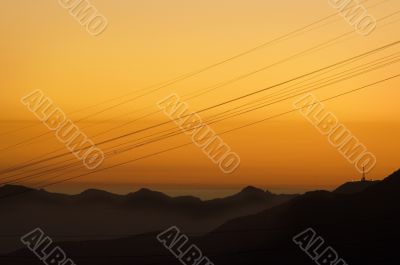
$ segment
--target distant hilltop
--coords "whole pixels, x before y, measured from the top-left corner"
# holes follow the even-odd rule
[[[358,181],[348,182],[340,186],[333,191],[334,193],[341,194],[351,194],[360,192],[380,182],[379,180],[361,180],[363,181]]]

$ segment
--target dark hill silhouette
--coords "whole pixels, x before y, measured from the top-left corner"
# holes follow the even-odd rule
[[[70,195],[51,193],[44,190],[36,190],[24,187],[7,185],[0,188],[0,212],[1,220],[0,235],[21,235],[37,227],[41,227],[50,234],[55,235],[54,240],[62,240],[65,236],[72,240],[122,238],[131,235],[159,230],[174,225],[178,225],[190,232],[197,233],[204,233],[214,229],[228,220],[241,216],[256,213],[289,200],[296,195],[276,195],[254,188],[246,188],[237,194],[225,198],[203,201],[198,198],[190,196],[171,197],[160,192],[144,189],[125,195],[119,195],[100,190],[90,189],[76,195]],[[19,236],[0,237],[0,253],[6,253],[20,247]],[[193,220],[202,220],[202,222],[193,222]],[[9,195],[21,194],[15,197]]]
[[[378,181],[371,181],[368,180],[364,181],[358,181],[348,182],[340,186],[332,192],[335,192],[333,193],[348,194],[357,193],[362,191],[380,182]]]
[[[400,235],[399,223],[400,219],[400,171],[397,171],[384,180],[369,187],[360,192],[352,194],[340,194],[332,192],[320,191],[306,193],[280,205],[253,215],[238,218],[228,222],[211,232],[203,236],[190,236],[190,241],[195,244],[216,264],[222,265],[235,264],[263,264],[286,265],[294,264],[299,265],[315,263],[292,242],[293,236],[310,227],[315,229],[324,239],[327,245],[332,246],[347,263],[353,265],[398,265],[398,239]],[[179,264],[178,260],[157,241],[154,234],[149,234],[123,239],[104,241],[93,241],[61,243],[61,246],[76,263],[84,265],[95,264],[99,265],[112,264]],[[20,265],[25,264],[40,264],[36,257],[25,249],[9,255],[8,259],[3,257],[2,264]],[[200,218],[192,222],[202,222]]]

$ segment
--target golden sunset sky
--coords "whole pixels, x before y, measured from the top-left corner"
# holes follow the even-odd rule
[[[0,12],[0,73],[1,169],[5,169],[59,149],[67,151],[52,133],[28,143],[5,149],[10,146],[49,131],[21,102],[21,98],[39,88],[76,123],[95,143],[107,139],[169,120],[162,112],[136,121],[139,117],[158,110],[157,102],[174,92],[183,98],[197,91],[224,83],[262,68],[266,69],[221,87],[187,102],[191,111],[196,111],[287,80],[399,40],[400,36],[400,2],[393,0],[377,0],[359,1],[378,22],[376,29],[368,36],[359,35],[345,18],[325,0],[296,1],[292,0],[270,1],[266,0],[207,0],[199,1],[169,0],[89,0],[108,21],[108,28],[98,36],[92,36],[55,0],[3,0]],[[224,174],[200,149],[193,145],[49,187],[50,191],[77,192],[87,188],[101,188],[116,192],[128,192],[144,186],[181,194],[189,190],[230,189],[251,185],[278,191],[300,191],[319,188],[330,189],[347,181],[359,179],[360,174],[298,111],[268,121],[223,135],[223,139],[241,158],[240,168],[232,174]],[[377,158],[376,168],[368,174],[368,178],[381,179],[399,167],[400,133],[400,77],[324,103],[326,110],[331,111]],[[306,31],[263,48],[187,79],[79,122],[82,118],[139,95],[152,86],[219,62],[333,14],[331,18]],[[318,90],[312,93],[320,100],[400,73],[399,62],[381,68]],[[250,123],[292,109],[294,98],[212,125],[212,129],[219,132]],[[190,141],[189,135],[182,135],[138,148],[105,160],[103,166],[109,166],[166,149]],[[400,52],[398,44],[341,69],[346,70]],[[203,119],[224,110],[268,95],[283,88],[277,88],[245,100],[200,114]],[[293,58],[288,58],[346,33],[344,37],[331,44]],[[18,184],[36,186],[55,174],[41,176]],[[118,144],[162,130],[177,127],[172,124],[114,143]],[[87,172],[83,165],[74,172],[63,175],[59,179]],[[114,100],[80,112],[75,111],[110,99]],[[0,174],[2,182],[4,178],[13,174]],[[101,148],[113,148],[111,143]],[[132,120],[129,125],[120,126]]]

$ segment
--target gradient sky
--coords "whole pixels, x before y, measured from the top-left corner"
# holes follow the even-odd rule
[[[163,0],[93,0],[89,1],[108,19],[109,27],[99,36],[93,37],[55,0],[2,0],[0,12],[0,41],[1,133],[32,124],[39,125],[10,134],[2,135],[1,149],[13,144],[48,131],[20,102],[20,98],[36,89],[40,89],[67,113],[128,93],[136,95],[135,91],[205,67],[299,28],[336,12],[325,0],[294,1],[236,0],[203,1]],[[174,190],[181,188],[215,188],[228,189],[249,185],[279,190],[295,190],[330,187],[359,178],[359,173],[327,141],[307,120],[297,112],[228,134],[221,137],[241,158],[241,167],[233,174],[225,175],[194,145],[52,187],[52,190],[74,192],[91,187],[99,187],[120,192],[129,191],[141,186],[162,187]],[[216,68],[77,124],[87,135],[92,136],[157,109],[156,102],[173,92],[183,96],[198,90],[215,85],[268,65],[353,30],[341,15],[337,15],[314,30],[267,47]],[[326,109],[333,112],[377,158],[377,165],[368,177],[380,179],[397,169],[399,158],[400,110],[398,106],[400,80],[396,79],[326,103]],[[400,13],[378,23],[376,30],[367,37],[354,33],[333,45],[283,63],[188,102],[193,111],[263,88],[398,40],[400,31]],[[52,134],[37,142],[0,152],[2,169],[63,147]],[[400,73],[398,63],[326,88],[314,93],[321,99]],[[293,100],[287,101],[211,126],[218,132],[289,110]],[[188,136],[181,136],[143,147],[105,161],[106,166],[158,151],[188,141]],[[369,13],[378,20],[400,9],[400,2],[392,0],[368,0],[363,2]],[[95,142],[168,120],[163,114],[157,114],[91,140]],[[74,120],[122,101],[116,100],[105,105],[67,116]],[[362,63],[387,56],[400,50],[397,46],[366,59]],[[217,111],[201,114],[204,119]],[[86,170],[82,167],[75,175]],[[23,183],[33,185],[36,181]]]

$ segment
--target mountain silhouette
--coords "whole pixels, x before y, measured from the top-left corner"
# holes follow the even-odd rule
[[[340,186],[332,192],[335,192],[333,193],[348,194],[357,193],[362,191],[380,182],[378,181],[371,181],[365,180],[367,181],[358,181],[348,182]]]
[[[124,195],[115,194],[100,190],[90,189],[76,195],[68,195],[48,192],[44,190],[36,190],[20,186],[7,185],[0,188],[0,209],[1,219],[0,235],[21,235],[37,227],[41,228],[54,236],[54,240],[61,240],[66,237],[71,240],[104,239],[120,238],[135,234],[161,230],[176,224],[191,233],[204,233],[214,229],[228,220],[241,216],[256,213],[294,198],[297,195],[277,195],[252,187],[248,187],[236,194],[223,198],[204,201],[192,196],[171,197],[163,193],[143,188],[137,191]],[[6,253],[21,247],[19,236],[0,237],[0,247],[1,253]],[[202,220],[199,224],[192,220]]]
[[[204,235],[191,235],[183,228],[183,232],[188,234],[190,242],[196,244],[203,253],[215,264],[270,264],[283,265],[294,264],[298,265],[317,264],[292,241],[293,237],[308,228],[313,228],[325,241],[324,246],[331,246],[346,263],[341,264],[364,265],[373,265],[380,264],[387,265],[398,264],[397,250],[400,233],[399,223],[400,219],[400,170],[381,181],[357,193],[343,194],[334,192],[320,191],[311,192],[298,196],[287,202],[255,214],[237,218],[227,222],[216,229]],[[121,264],[180,264],[178,260],[156,240],[156,233],[151,233],[122,239],[73,242],[63,242],[59,244],[77,264]],[[24,248],[2,258],[2,264],[40,264],[36,257]],[[194,219],[193,222],[201,223],[202,219]],[[246,194],[249,189],[245,189],[241,194]]]

